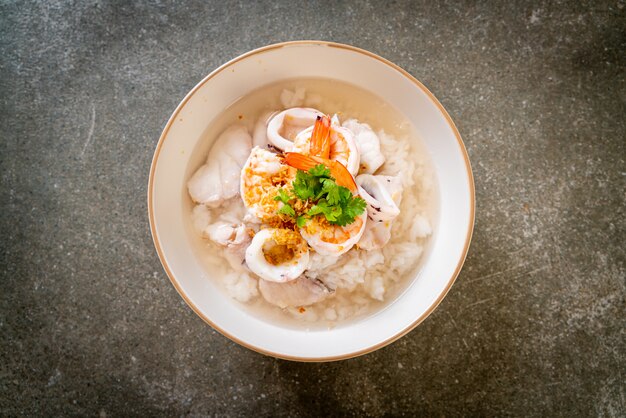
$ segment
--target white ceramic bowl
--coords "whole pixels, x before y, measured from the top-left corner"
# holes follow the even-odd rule
[[[247,53],[230,61],[214,71],[190,91],[171,116],[158,142],[151,167],[148,190],[149,219],[154,242],[162,264],[176,289],[196,313],[219,332],[246,347],[276,357],[304,361],[323,361],[343,359],[373,351],[401,337],[420,323],[436,308],[450,288],[459,272],[468,250],[474,222],[474,191],[472,174],[467,154],[460,136],[450,117],[438,101],[422,84],[396,65],[374,54],[351,46],[319,41],[298,41],[267,46]],[[373,92],[401,111],[412,123],[425,144],[434,164],[440,192],[440,211],[438,224],[434,225],[433,245],[421,270],[404,293],[386,309],[362,320],[330,330],[310,331],[284,328],[252,316],[217,288],[216,282],[220,277],[210,277],[196,257],[184,225],[185,218],[190,216],[183,204],[186,194],[187,167],[193,150],[212,120],[237,99],[262,86],[282,80],[297,77],[323,77],[348,82]]]

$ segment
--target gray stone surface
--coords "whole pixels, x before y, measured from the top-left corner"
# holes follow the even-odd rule
[[[0,401],[0,415],[252,415],[271,416],[358,415],[409,415],[626,416],[625,235],[626,148],[625,110],[626,20],[623,2],[370,2],[343,3],[223,2],[1,2],[0,7]],[[466,142],[473,165],[477,196],[476,228],[467,263],[453,288],[436,312],[410,334],[390,346],[364,357],[331,364],[300,364],[265,357],[241,347],[212,330],[185,305],[165,276],[152,245],[146,213],[147,176],[154,147],[169,115],[188,90],[216,66],[248,50],[274,42],[306,38],[333,40],[363,47],[398,63],[426,84],[449,110]]]

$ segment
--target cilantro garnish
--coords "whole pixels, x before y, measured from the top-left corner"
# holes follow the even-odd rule
[[[288,204],[284,204],[278,211],[278,213],[287,215],[293,217],[297,216],[296,215],[295,211],[292,206]]]
[[[296,178],[292,183],[293,189],[290,194],[284,189],[279,189],[278,194],[274,199],[283,203],[278,213],[287,215],[296,219],[297,227],[303,227],[309,219],[315,216],[324,216],[329,223],[344,226],[353,222],[356,217],[364,212],[367,203],[361,198],[353,196],[351,191],[346,187],[337,185],[328,168],[320,164],[306,172],[301,170],[296,173]],[[300,214],[293,209],[297,199],[305,203],[296,206],[304,208]]]
[[[325,166],[322,164],[320,164],[315,167],[310,169],[308,172],[309,175],[317,177],[331,178],[331,174],[329,169]]]
[[[296,225],[301,228],[305,226],[307,221],[307,218],[304,216],[298,216],[296,219]]]
[[[283,190],[282,188],[278,190],[278,194],[274,199],[274,200],[283,202],[284,204],[288,204],[291,197],[286,193],[284,189]]]

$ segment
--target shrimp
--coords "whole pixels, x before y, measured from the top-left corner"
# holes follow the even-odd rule
[[[318,216],[310,220],[300,231],[301,235],[314,250],[323,255],[340,255],[350,250],[359,240],[364,231],[368,212],[364,211],[361,215],[355,218],[354,222],[345,226],[334,225],[328,222],[325,217]],[[285,163],[300,170],[308,170],[320,164],[328,167],[337,184],[346,187],[356,195],[358,187],[353,177],[341,163],[320,157],[308,156],[297,153],[285,153]]]
[[[249,213],[253,219],[246,218],[246,220],[269,222],[275,217],[277,212],[280,208],[281,203],[274,200],[280,188],[291,181],[295,176],[296,170],[284,164],[279,156],[274,153],[256,146],[252,150],[249,157],[241,171],[240,192],[243,202]]]
[[[187,183],[189,194],[195,202],[204,204],[210,207],[218,207],[225,201],[237,195],[239,188],[239,173],[251,150],[251,137],[244,126],[235,125],[227,129],[218,137],[209,153],[205,164],[197,170]]]
[[[402,193],[401,178],[388,176],[363,174],[356,177],[356,181],[358,185],[360,196],[366,201],[368,218],[364,233],[358,243],[359,247],[368,251],[383,247],[388,242],[391,237],[391,229],[393,221],[400,213],[399,205],[401,201]]]
[[[335,180],[338,185],[346,187],[351,190],[353,194],[357,192],[358,188],[353,176],[349,172],[344,165],[336,161],[330,160],[320,157],[312,156],[308,156],[298,153],[292,152],[284,153],[285,157],[284,160],[287,165],[302,170],[307,171],[315,167],[320,164],[325,165],[330,171]]]
[[[296,279],[285,283],[279,283],[263,280],[259,280],[259,289],[261,294],[266,301],[281,308],[305,306],[319,302],[327,298],[332,293],[322,282],[316,279],[311,279],[303,275]]]
[[[299,230],[302,236],[313,249],[321,255],[334,256],[342,255],[351,249],[360,239],[365,229],[367,217],[365,210],[362,214],[355,218],[354,222],[348,225],[344,226],[335,225],[328,222],[325,217],[319,216],[314,217],[303,227]]]
[[[332,160],[337,161],[344,165],[352,175],[356,175],[359,169],[360,155],[354,136],[350,130],[340,126],[336,114],[332,119],[325,115],[317,118],[315,125],[304,130],[297,135],[292,147],[291,151],[303,153]]]
[[[380,140],[368,124],[360,123],[354,119],[349,119],[343,123],[343,126],[353,132],[356,143],[360,153],[360,173],[372,174],[385,162],[385,158],[380,149]]]
[[[313,108],[296,108],[298,107],[285,110],[272,117],[267,126],[267,138],[271,144],[282,151],[289,151],[293,146],[293,141],[301,131],[315,124],[317,117],[323,115],[323,113]]]
[[[288,229],[272,229],[260,230],[252,240],[245,253],[246,264],[250,270],[262,279],[273,282],[284,283],[296,279],[309,267],[309,251],[307,245],[298,232]]]

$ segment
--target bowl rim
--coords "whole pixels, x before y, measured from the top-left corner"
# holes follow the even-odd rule
[[[443,106],[428,88],[404,69],[383,57],[361,48],[350,45],[328,41],[314,40],[297,40],[277,43],[254,49],[238,56],[223,64],[210,73],[191,89],[178,105],[167,122],[158,140],[151,164],[149,176],[147,199],[150,230],[155,248],[161,263],[172,284],[183,299],[192,310],[209,325],[223,335],[236,343],[253,351],[269,356],[286,360],[305,362],[325,362],[349,359],[373,352],[392,343],[410,332],[425,320],[438,306],[450,290],[461,270],[468,253],[475,221],[475,188],[473,175],[469,158],[465,145],[457,128],[450,116]],[[263,52],[270,50],[296,45],[304,45],[321,46],[342,49],[364,55],[377,60],[397,71],[424,92],[432,103],[440,110],[454,134],[464,159],[468,179],[470,196],[470,217],[463,252],[452,275],[448,281],[445,288],[427,310],[408,326],[394,335],[372,346],[359,350],[341,355],[321,357],[305,357],[291,356],[266,350],[240,340],[214,324],[188,297],[168,265],[156,232],[153,202],[154,174],[162,146],[172,124],[188,101],[201,87],[215,76],[237,62]]]

